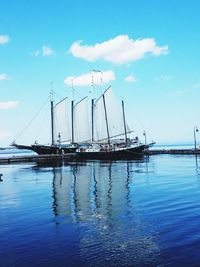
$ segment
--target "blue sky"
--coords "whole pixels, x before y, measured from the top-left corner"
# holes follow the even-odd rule
[[[193,142],[193,129],[195,125],[200,126],[200,107],[199,103],[200,89],[200,18],[199,14],[200,2],[196,0],[175,1],[163,0],[106,0],[97,1],[85,0],[64,1],[0,0],[0,116],[1,120],[0,129],[0,146],[10,144],[31,119],[48,97],[50,90],[50,84],[53,80],[53,86],[56,93],[55,98],[59,99],[70,94],[70,77],[75,77],[74,86],[78,96],[85,96],[91,89],[89,78],[93,69],[102,70],[103,88],[111,84],[117,95],[123,97],[127,103],[128,111],[133,120],[136,132],[142,138],[143,129],[149,133],[148,138],[160,142]],[[50,120],[46,114],[39,123],[35,122],[34,129],[41,138],[41,142],[48,143],[50,139],[46,136],[49,128],[45,124]],[[16,142],[31,143],[35,141],[37,137],[34,131],[30,129],[25,131]],[[100,93],[100,88],[96,88],[96,94]]]

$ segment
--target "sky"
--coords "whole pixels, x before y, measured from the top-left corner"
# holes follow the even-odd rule
[[[124,100],[136,134],[143,140],[143,130],[147,133],[148,142],[152,140],[158,143],[172,143],[193,142],[194,126],[200,127],[200,28],[200,1],[196,0],[116,0],[103,0],[99,1],[85,0],[50,0],[0,0],[0,146],[6,146],[13,142],[29,144],[37,140],[44,143],[48,143],[50,139],[49,126],[50,117],[48,112],[50,91],[53,87],[55,102],[72,93],[72,84],[76,99],[93,94],[97,97],[106,88],[111,85],[115,94]],[[42,114],[44,110],[44,115],[37,121],[37,113]],[[197,140],[200,144],[200,131],[196,133]],[[96,86],[92,89],[92,78]]]

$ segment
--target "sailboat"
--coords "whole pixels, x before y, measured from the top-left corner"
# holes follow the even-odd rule
[[[121,108],[120,108],[116,101],[111,85],[104,92],[97,100],[92,99],[91,118],[91,141],[84,143],[80,143],[76,151],[77,155],[79,159],[115,159],[132,158],[139,157],[144,154],[147,149],[155,143],[153,142],[149,144],[144,144],[139,141],[138,137],[132,138],[129,137],[132,132],[129,127],[126,120],[124,102],[122,99]]]
[[[146,144],[141,143],[137,137],[131,139],[130,135],[133,131],[129,127],[126,120],[125,112],[124,101],[121,102],[121,108],[117,103],[112,89],[110,85],[100,96],[98,99],[91,99],[91,112],[88,111],[88,97],[84,97],[80,101],[76,102],[72,99],[70,107],[67,96],[55,105],[53,100],[51,100],[51,145],[42,145],[36,143],[30,146],[21,145],[14,143],[14,146],[20,149],[28,149],[34,151],[39,154],[61,154],[76,153],[78,159],[112,159],[133,158],[141,156],[154,143]]]

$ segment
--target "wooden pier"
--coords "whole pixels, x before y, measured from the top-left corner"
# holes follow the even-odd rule
[[[61,155],[57,154],[45,155],[34,155],[18,156],[4,157],[0,158],[0,164],[4,164],[21,163],[30,162],[45,163],[43,164],[48,163],[62,161],[68,161],[73,160],[77,158],[77,154],[75,153],[67,153],[69,154]],[[160,150],[147,150],[144,154],[149,156],[154,155],[168,154],[175,155],[199,155],[200,157],[200,151],[198,148],[197,150],[191,149],[162,149]]]
[[[22,156],[18,156],[6,157],[0,158],[0,164],[7,164],[16,163],[33,162],[42,162],[40,163],[53,162],[67,160],[71,160],[75,158],[76,158],[76,153],[67,153],[69,154],[62,155],[56,154],[52,155],[34,155],[28,156],[30,155]]]
[[[200,155],[200,150],[198,149],[194,150],[196,149],[165,149],[155,150],[157,149],[153,150],[154,149],[146,151],[146,154],[149,155],[167,154],[182,155]]]

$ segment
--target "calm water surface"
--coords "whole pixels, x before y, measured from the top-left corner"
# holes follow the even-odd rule
[[[46,166],[34,164],[0,165],[0,171],[3,175],[3,180],[0,184],[0,266],[57,266],[194,266],[200,266],[200,170],[198,166],[200,159],[193,156],[180,156],[160,155],[136,161],[122,161],[108,162],[96,161],[64,163],[58,166]]]

